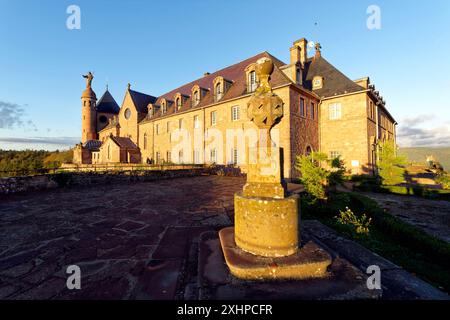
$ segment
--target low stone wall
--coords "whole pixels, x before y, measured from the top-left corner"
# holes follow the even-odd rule
[[[215,174],[217,173],[217,169],[213,167],[205,167],[201,168],[197,168],[173,170],[158,170],[126,171],[112,171],[90,172],[66,172],[51,174],[31,176],[0,178],[0,195],[12,194],[22,192],[27,192],[35,190],[42,190],[60,187],[69,186],[123,182],[152,181],[157,180]]]

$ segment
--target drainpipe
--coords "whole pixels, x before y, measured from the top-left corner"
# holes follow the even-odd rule
[[[379,135],[379,125],[378,121],[379,117],[378,110],[378,105],[379,104],[375,103],[375,112],[376,132],[375,142],[375,146],[376,162],[374,166],[374,171],[375,175],[378,175],[378,166],[377,168],[379,161],[378,143]]]

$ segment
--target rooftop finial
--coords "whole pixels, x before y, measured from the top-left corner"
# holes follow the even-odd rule
[[[129,82],[127,85],[127,90],[130,90],[131,86],[131,85]]]

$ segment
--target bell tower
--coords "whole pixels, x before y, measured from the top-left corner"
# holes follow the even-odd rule
[[[81,141],[84,143],[89,140],[97,140],[96,119],[96,102],[97,100],[95,92],[91,89],[91,84],[94,77],[90,71],[88,74],[83,76],[86,80],[86,88],[83,92],[81,97],[82,105],[82,137]]]

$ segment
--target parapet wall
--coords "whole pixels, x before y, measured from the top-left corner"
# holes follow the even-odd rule
[[[176,178],[196,176],[213,174],[217,174],[217,169],[213,167],[196,168],[172,170],[145,170],[123,171],[78,172],[66,172],[51,174],[15,177],[0,178],[0,195],[4,195],[37,190],[42,190],[68,186],[96,184],[148,181]]]
[[[97,166],[93,165],[69,166],[63,168],[64,171],[59,173],[0,178],[0,196],[17,193],[38,190],[42,190],[68,186],[111,183],[119,183],[149,181],[206,175],[233,176],[231,177],[245,176],[239,167],[218,165],[200,165],[142,166],[124,165],[126,166]]]

